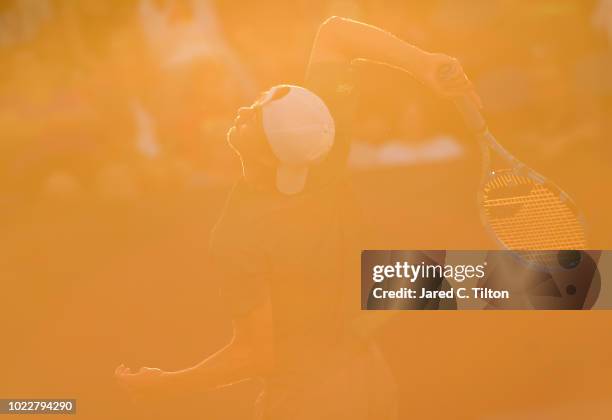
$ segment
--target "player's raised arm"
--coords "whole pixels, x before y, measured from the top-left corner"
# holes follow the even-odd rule
[[[415,46],[378,27],[346,18],[334,16],[325,20],[320,26],[312,49],[309,66],[319,62],[350,62],[357,59],[369,60],[396,67],[409,73],[418,80],[433,89],[439,94],[446,96],[458,96],[468,94],[472,95],[473,87],[457,59],[444,54],[426,52]],[[446,68],[447,77],[440,77],[440,73]],[[473,97],[480,104],[479,98]]]

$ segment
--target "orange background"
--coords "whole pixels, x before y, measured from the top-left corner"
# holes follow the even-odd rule
[[[611,46],[603,26],[594,25],[597,1],[492,1],[311,1],[211,2],[199,16],[198,2],[150,1],[167,25],[159,29],[139,1],[55,0],[32,2],[13,0],[0,4],[0,294],[1,298],[0,397],[78,398],[79,418],[129,418],[154,418],[144,407],[133,407],[116,387],[112,375],[117,364],[157,366],[170,371],[192,365],[228,341],[231,323],[215,298],[219,279],[210,278],[206,260],[207,239],[231,184],[239,174],[239,163],[225,144],[224,134],[238,106],[250,103],[259,91],[274,83],[301,81],[318,23],[333,13],[378,25],[423,48],[458,56],[482,95],[490,125],[501,142],[518,157],[562,186],[583,210],[589,224],[592,249],[611,248],[610,123],[612,119]],[[376,335],[400,385],[402,418],[595,418],[595,411],[611,417],[612,316],[607,312],[508,312],[400,313]],[[392,249],[484,249],[492,246],[479,224],[475,195],[480,173],[479,149],[469,139],[451,105],[426,91],[406,75],[373,65],[360,70],[362,97],[355,129],[357,140],[377,148],[394,138],[406,145],[420,145],[440,134],[452,135],[462,147],[461,159],[352,171],[356,192],[371,229],[367,248]],[[209,418],[239,418],[247,413],[256,388],[247,382],[212,396],[198,394],[151,403],[156,411],[174,410],[176,418],[188,418],[196,407]],[[138,143],[153,126],[155,143]],[[186,45],[189,52],[177,59],[176,52]]]

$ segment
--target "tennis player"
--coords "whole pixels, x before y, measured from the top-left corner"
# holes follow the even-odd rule
[[[457,60],[446,55],[426,52],[377,27],[341,17],[331,17],[321,24],[312,49],[306,79],[302,85],[277,85],[266,91],[252,106],[241,108],[226,137],[242,161],[243,175],[232,190],[222,215],[213,231],[210,250],[215,262],[216,278],[222,281],[221,294],[234,319],[234,338],[223,348],[193,367],[170,372],[144,367],[135,373],[121,364],[114,373],[121,384],[134,390],[212,389],[248,378],[263,378],[264,390],[255,405],[257,418],[290,420],[295,419],[395,419],[397,412],[393,377],[373,342],[353,328],[359,311],[359,223],[345,175],[355,100],[351,68],[356,59],[365,59],[389,65],[407,72],[442,96],[473,95],[472,86]],[[452,77],[438,78],[440,69],[453,68]]]

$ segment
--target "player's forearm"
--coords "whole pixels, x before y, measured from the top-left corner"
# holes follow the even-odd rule
[[[269,365],[263,360],[259,360],[255,352],[251,351],[250,346],[234,341],[193,367],[177,371],[162,373],[159,384],[161,388],[174,392],[193,389],[203,390],[212,389],[248,378],[264,374]]]
[[[345,18],[333,17],[326,20],[321,26],[314,45],[312,59],[316,60],[320,58],[324,60],[326,56],[335,56],[348,61],[355,59],[363,59],[375,61],[400,68],[418,77],[424,62],[427,58],[428,53],[382,29],[371,25]]]

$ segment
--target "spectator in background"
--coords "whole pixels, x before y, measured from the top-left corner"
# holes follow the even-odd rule
[[[596,28],[602,31],[607,34],[608,40],[612,47],[612,0],[599,0],[598,4],[594,12],[593,17],[593,23]]]
[[[214,122],[222,118],[224,125],[239,102],[252,97],[255,92],[254,82],[231,47],[226,40],[213,3],[208,0],[140,0],[138,4],[138,20],[157,73],[150,88],[145,91],[135,106],[139,127],[143,128],[143,122],[150,121],[151,129],[147,129],[150,134],[148,144],[159,143],[158,153],[180,165],[212,166],[212,137],[223,133],[208,130],[220,125]]]

